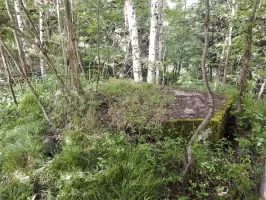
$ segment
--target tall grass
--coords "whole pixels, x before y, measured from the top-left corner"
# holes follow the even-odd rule
[[[203,144],[199,143],[195,147],[195,170],[191,175],[188,182],[182,183],[182,171],[186,158],[186,151],[187,141],[182,138],[165,138],[161,135],[157,138],[156,133],[160,132],[159,127],[154,126],[167,105],[171,103],[172,97],[164,93],[160,93],[155,86],[144,84],[138,84],[128,81],[112,79],[101,83],[99,92],[95,93],[88,84],[82,95],[72,92],[67,95],[58,90],[58,83],[40,82],[35,85],[53,120],[57,126],[57,129],[50,129],[43,118],[41,110],[31,94],[26,90],[18,95],[19,107],[4,104],[0,104],[1,109],[0,116],[0,199],[23,200],[31,199],[34,195],[41,200],[54,199],[62,200],[69,199],[94,200],[117,199],[121,200],[158,199],[252,199],[256,194],[256,181],[261,167],[255,166],[254,158],[265,159],[265,146],[266,142],[265,129],[265,107],[263,102],[252,103],[252,98],[246,98],[244,102],[246,109],[242,121],[248,120],[251,125],[252,134],[237,138],[238,152],[231,145],[223,140],[216,145]],[[135,135],[139,142],[129,142],[133,134],[144,128],[152,126],[157,130],[149,129],[155,139],[151,141],[142,139],[146,136]],[[50,150],[43,141],[45,137],[55,134],[60,136],[56,144],[52,143],[51,155],[47,155],[45,151]],[[221,92],[235,93],[231,89],[219,88]],[[221,197],[217,196],[220,191],[227,191],[226,196]],[[130,134],[124,134],[127,128],[131,129]]]

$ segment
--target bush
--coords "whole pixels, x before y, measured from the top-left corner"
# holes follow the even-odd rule
[[[190,183],[190,189],[193,193],[197,199],[203,199],[207,198],[216,199],[232,199],[236,197],[240,199],[252,199],[257,194],[256,187],[257,182],[253,180],[251,176],[251,161],[249,157],[244,157],[238,163],[235,157],[235,151],[231,148],[231,144],[225,140],[221,140],[215,147],[211,147],[211,145],[201,144],[197,144],[194,149],[196,166],[195,167],[196,171],[195,172],[194,177]]]

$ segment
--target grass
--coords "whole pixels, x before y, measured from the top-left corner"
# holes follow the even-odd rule
[[[62,152],[56,156],[51,164],[45,168],[40,176],[39,184],[45,184],[50,186],[51,190],[56,188],[58,199],[122,199],[158,199],[164,194],[161,192],[165,186],[164,178],[155,170],[157,167],[155,157],[150,146],[144,144],[137,147],[132,146],[131,144],[127,143],[123,135],[114,135],[106,134],[103,138],[87,143],[87,146],[78,146],[74,144],[70,145],[65,144],[62,148]]]
[[[54,199],[58,200],[73,199],[89,200],[100,199],[127,199],[131,200],[146,199],[219,199],[254,199],[259,172],[262,167],[254,167],[255,161],[249,156],[250,152],[254,151],[255,158],[263,156],[265,139],[264,128],[254,124],[265,124],[263,102],[259,102],[255,106],[248,97],[245,101],[246,108],[245,115],[249,115],[248,119],[251,123],[254,135],[244,138],[238,138],[239,148],[242,153],[236,152],[230,143],[220,140],[217,145],[200,143],[195,146],[195,171],[189,175],[189,182],[183,182],[182,170],[186,161],[186,154],[187,140],[181,137],[173,138],[164,138],[155,134],[161,131],[158,125],[160,115],[164,114],[164,107],[171,103],[172,97],[164,93],[159,92],[155,86],[144,84],[138,84],[128,81],[112,79],[101,83],[99,93],[94,92],[92,88],[93,84],[87,84],[82,95],[72,92],[67,95],[60,92],[57,82],[40,82],[35,85],[51,117],[58,128],[53,130],[44,120],[40,109],[33,97],[26,89],[23,93],[18,93],[19,106],[15,108],[12,104],[1,102],[0,107],[0,199],[22,200],[31,199],[35,194],[37,199]],[[52,137],[60,134],[59,142],[43,143],[45,137]],[[139,135],[139,129],[150,129],[150,135]],[[224,197],[217,196],[217,192],[228,189],[228,194]],[[220,87],[221,91],[226,90]],[[137,138],[133,143],[132,139]]]

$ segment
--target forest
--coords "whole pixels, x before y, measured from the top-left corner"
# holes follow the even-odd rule
[[[251,200],[266,199],[266,9],[266,1],[260,0],[0,0],[0,200],[187,200]]]

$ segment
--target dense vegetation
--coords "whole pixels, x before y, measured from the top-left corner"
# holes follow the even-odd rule
[[[191,4],[187,1],[176,0],[164,2],[158,0],[144,1],[92,0],[84,1],[0,0],[0,195],[0,199],[17,200],[114,199],[124,200],[155,199],[244,199],[251,200],[259,199],[259,191],[266,155],[266,122],[265,89],[266,78],[265,69],[265,2],[240,0],[236,1],[208,0]],[[206,91],[211,94],[215,92],[233,99],[226,135],[215,143],[208,140],[199,141],[195,139],[193,146],[189,137],[165,137],[161,123],[166,110],[176,98],[164,88],[182,88],[187,91]],[[191,146],[193,155],[190,169],[184,173],[189,160],[188,150]]]
[[[153,112],[162,113],[165,105],[171,102],[171,96],[160,93],[155,86],[111,79],[100,84],[100,91],[96,94],[91,88],[95,85],[84,84],[86,91],[82,96],[72,93],[66,96],[71,100],[72,104],[68,104],[64,94],[58,94],[58,82],[51,78],[47,81],[38,83],[34,86],[38,92],[42,91],[41,99],[49,108],[49,114],[56,125],[56,130],[47,123],[42,115],[42,111],[29,91],[25,88],[15,87],[19,98],[19,107],[14,106],[8,96],[1,103],[1,176],[0,199],[26,199],[34,195],[39,199],[184,199],[231,199],[236,197],[242,199],[257,199],[257,187],[260,181],[265,155],[265,132],[264,128],[266,109],[263,101],[254,103],[251,95],[246,97],[245,101],[246,109],[241,121],[250,126],[245,128],[245,135],[238,135],[233,132],[234,140],[222,139],[216,144],[205,142],[194,145],[195,159],[194,171],[183,180],[182,172],[186,158],[186,152],[187,140],[183,138],[166,138],[160,131],[160,125],[152,122],[150,115],[155,116]],[[149,134],[141,134],[140,129],[150,129]],[[237,92],[227,90],[232,96]],[[107,113],[108,107],[108,118],[102,119]]]

